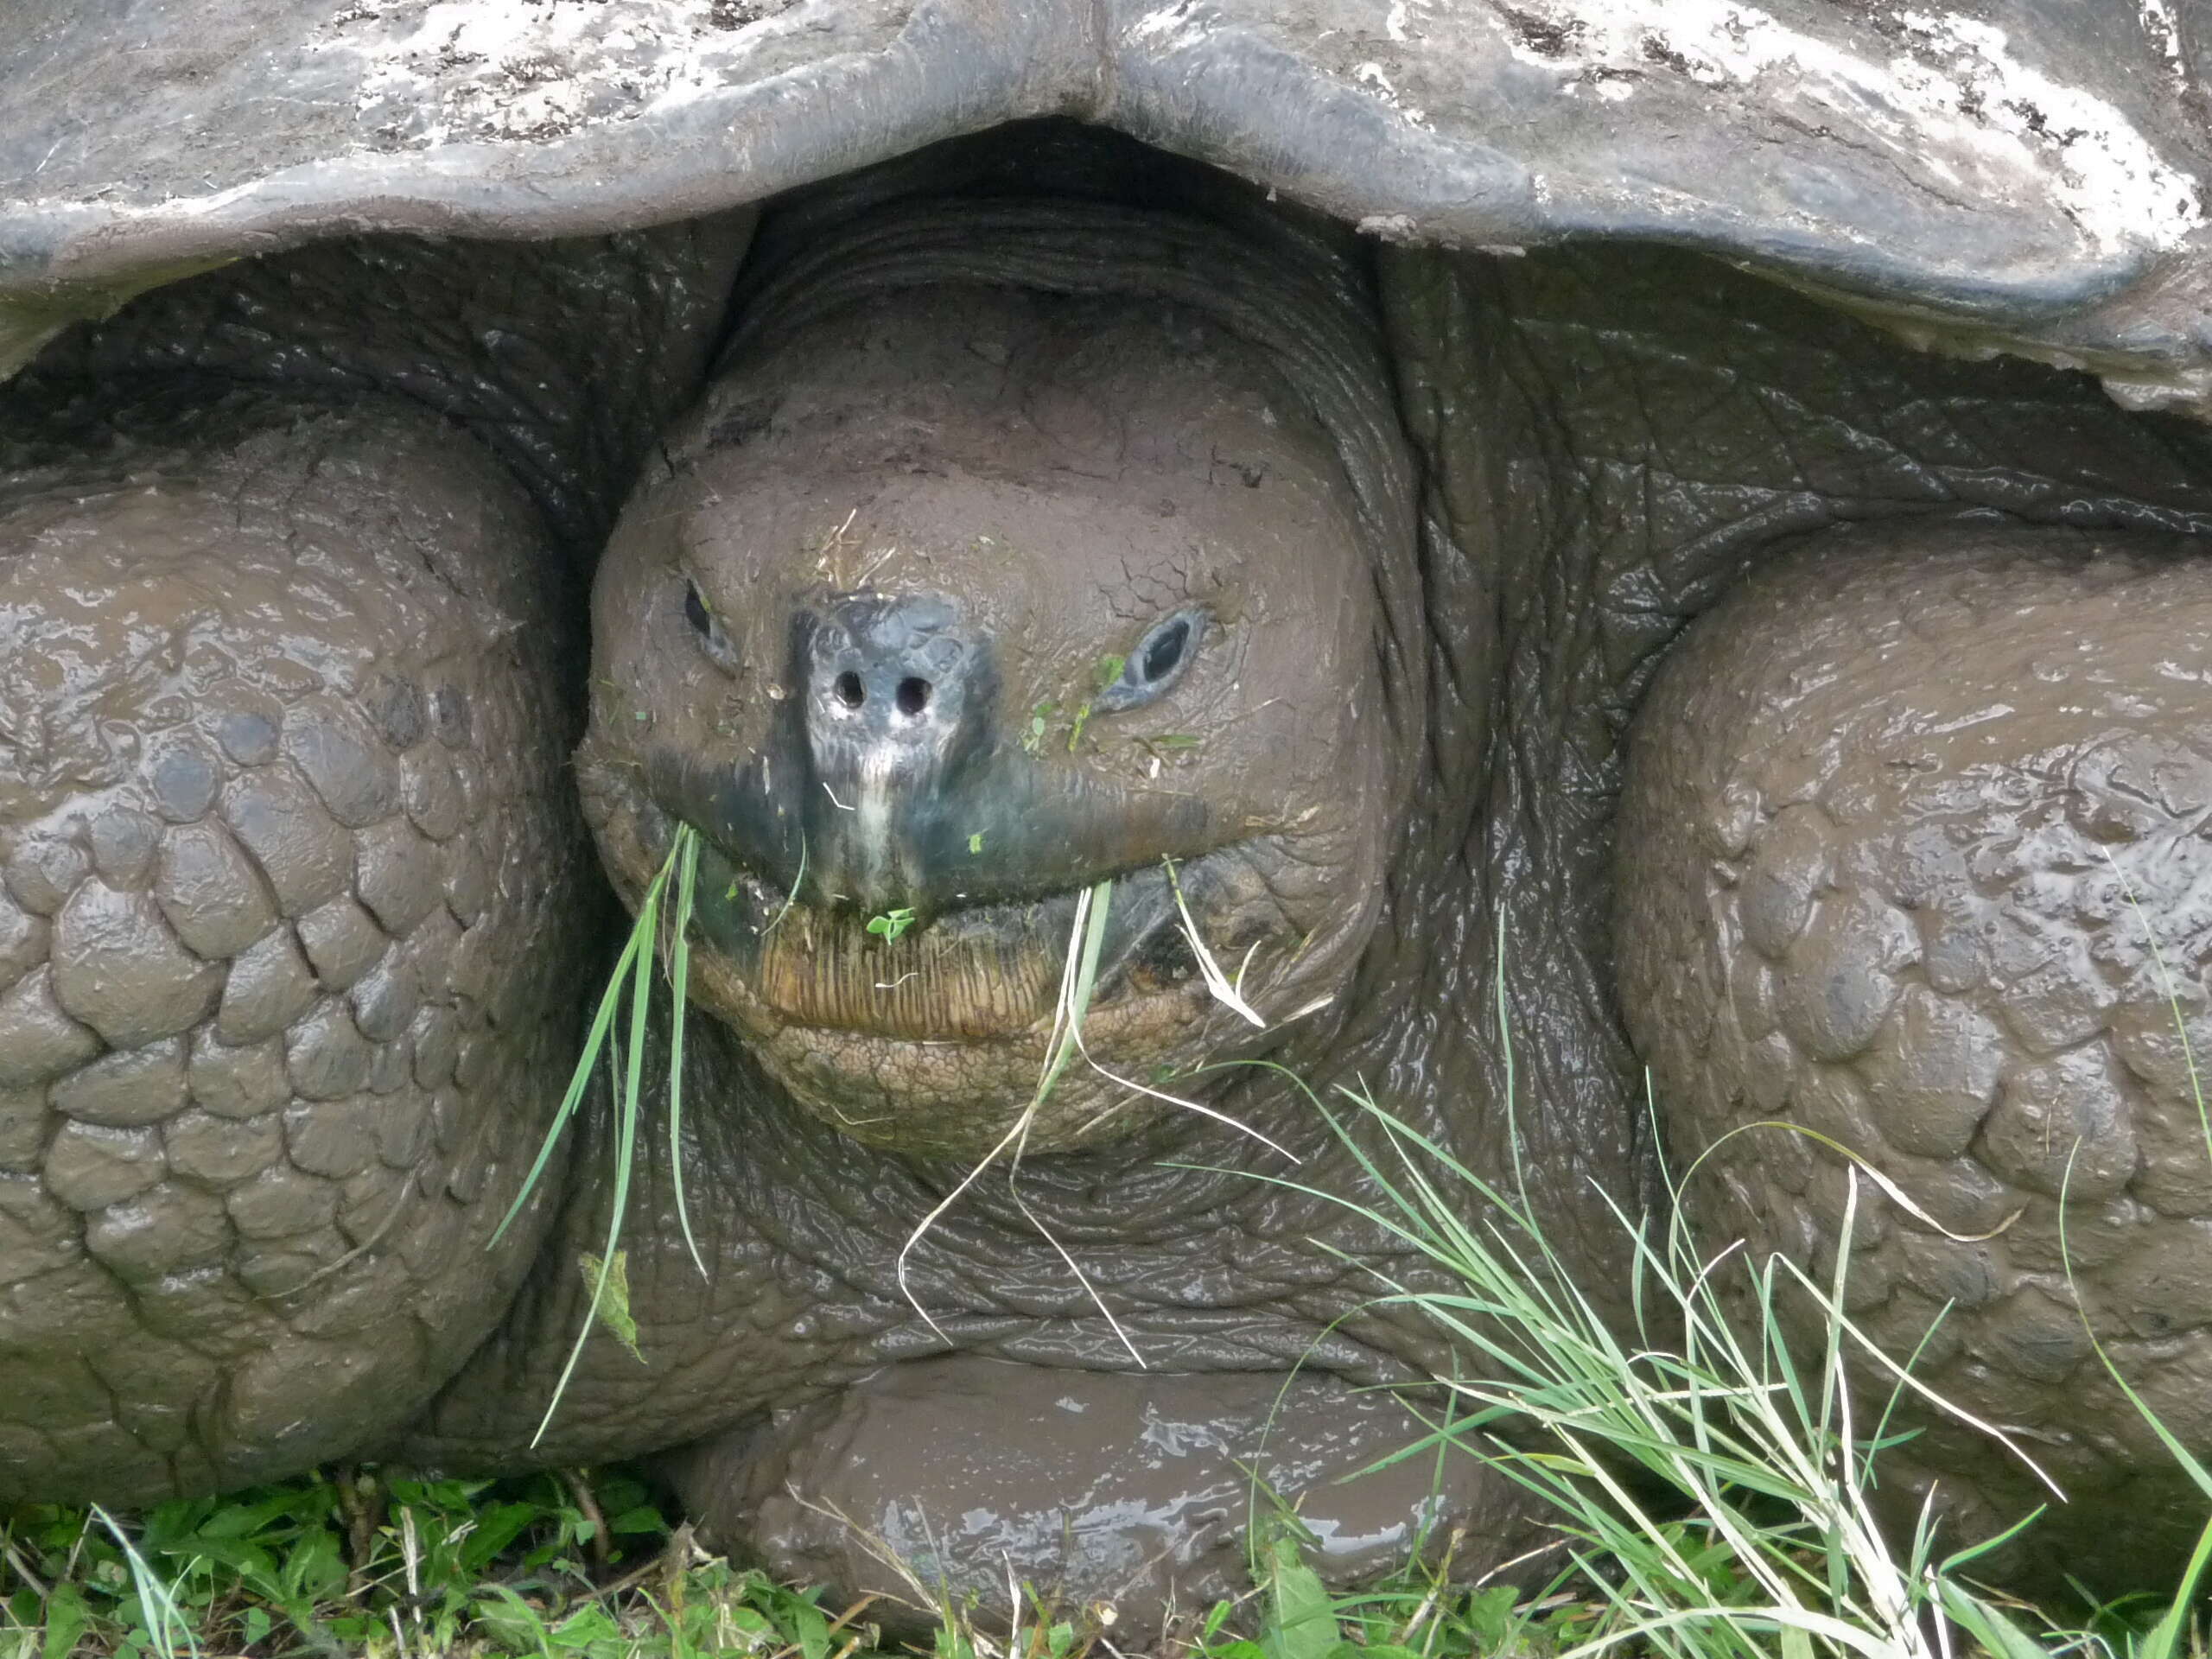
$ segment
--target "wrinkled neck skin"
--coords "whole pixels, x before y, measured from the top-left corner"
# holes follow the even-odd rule
[[[508,1323],[411,1439],[410,1452],[451,1466],[492,1459],[556,1464],[636,1453],[686,1441],[840,1389],[886,1363],[957,1351],[1080,1370],[1328,1370],[1364,1383],[1448,1373],[1452,1357],[1432,1328],[1389,1310],[1362,1311],[1390,1281],[1424,1280],[1402,1246],[1338,1206],[1280,1182],[1357,1194],[1357,1166],[1304,1096],[1273,1075],[1254,1074],[1212,1102],[1271,1135],[1300,1162],[1205,1122],[1173,1118],[1111,1147],[995,1164],[914,1236],[974,1166],[970,1160],[917,1160],[863,1147],[791,1102],[727,1029],[696,1015],[688,1037],[683,1146],[671,1148],[658,1103],[664,1096],[665,1027],[657,1025],[647,1060],[648,1116],[623,1236],[645,1368],[610,1342],[589,1343],[546,1438],[523,1452],[587,1310],[577,1258],[604,1248],[615,1131],[602,1099],[576,1145],[573,1191],[563,1224]],[[1326,1035],[1285,1042],[1281,1060],[1326,1084]],[[709,1273],[702,1279],[684,1243],[671,1175],[683,1158],[687,1211]],[[1445,1102],[1412,1099],[1403,1115],[1428,1134],[1450,1136]]]

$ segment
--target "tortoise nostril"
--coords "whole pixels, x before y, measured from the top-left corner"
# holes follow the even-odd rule
[[[860,677],[855,672],[849,671],[839,674],[833,687],[836,696],[845,707],[857,709],[865,702],[865,692]]]
[[[918,716],[928,706],[932,689],[929,681],[917,677],[907,677],[899,682],[895,693],[895,704],[899,712],[910,717]]]

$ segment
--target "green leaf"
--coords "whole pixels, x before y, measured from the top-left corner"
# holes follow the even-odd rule
[[[983,851],[984,837],[982,832],[971,832],[968,838],[968,848],[971,855],[978,855]]]
[[[347,1582],[348,1572],[334,1535],[320,1531],[303,1538],[287,1557],[281,1579],[285,1601],[312,1603],[340,1593]]]
[[[791,1608],[791,1633],[804,1659],[826,1659],[830,1649],[830,1639],[827,1621],[817,1607],[809,1603],[795,1600]]]
[[[894,943],[915,925],[916,912],[912,907],[900,907],[889,910],[869,919],[865,926],[868,933],[883,938],[887,944]]]
[[[1518,1622],[1516,1611],[1520,1592],[1513,1586],[1493,1586],[1473,1593],[1468,1599],[1464,1614],[1466,1624],[1475,1635],[1481,1649],[1486,1652],[1504,1646]]]
[[[540,1512],[535,1505],[517,1503],[494,1505],[479,1517],[476,1527],[465,1540],[459,1556],[460,1565],[471,1575],[483,1573],[492,1561],[537,1520]]]
[[[45,1637],[41,1650],[42,1659],[63,1659],[74,1649],[81,1635],[92,1622],[91,1611],[77,1586],[65,1582],[54,1586],[47,1601]]]
[[[1258,1641],[1268,1659],[1329,1659],[1342,1643],[1335,1605],[1319,1577],[1302,1559],[1294,1539],[1280,1535],[1264,1545],[1268,1616]]]
[[[645,1361],[639,1344],[639,1327],[632,1313],[626,1271],[626,1250],[616,1249],[609,1262],[589,1252],[579,1253],[578,1264],[588,1289],[598,1286],[604,1271],[605,1287],[598,1300],[596,1319],[642,1365]]]
[[[2047,1649],[1995,1608],[1976,1598],[1953,1580],[1938,1579],[1937,1586],[1944,1613],[1998,1659],[2049,1659]]]

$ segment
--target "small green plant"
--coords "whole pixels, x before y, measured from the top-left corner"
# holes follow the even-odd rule
[[[1027,753],[1035,754],[1040,752],[1046,735],[1050,721],[1056,711],[1056,706],[1049,702],[1041,702],[1034,706],[1027,731],[1021,741],[1021,747]]]
[[[911,907],[895,907],[870,918],[866,924],[866,931],[870,935],[881,938],[887,944],[895,943],[914,925],[917,918],[915,910]]]
[[[622,1471],[538,1475],[498,1481],[415,1480],[363,1468],[335,1470],[233,1495],[164,1503],[136,1517],[50,1505],[18,1506],[0,1522],[0,1659],[62,1659],[94,1655],[154,1659],[250,1653],[261,1659],[314,1656],[538,1655],[543,1659],[686,1659],[709,1653],[855,1657],[878,1650],[877,1632],[859,1622],[867,1603],[836,1618],[804,1596],[698,1551],[685,1528],[672,1530],[640,1480]]]
[[[969,833],[967,840],[968,850],[971,855],[979,855],[983,852],[985,836],[982,831]]]

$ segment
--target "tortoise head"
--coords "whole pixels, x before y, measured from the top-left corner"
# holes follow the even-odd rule
[[[598,578],[593,724],[580,763],[588,813],[618,887],[635,899],[684,823],[700,833],[696,991],[797,1099],[866,1141],[916,1153],[986,1151],[1019,1126],[1034,1151],[1088,1144],[1151,1120],[1196,1067],[1251,1055],[1344,986],[1378,914],[1400,743],[1388,726],[1374,563],[1337,445],[1266,353],[1195,313],[1167,305],[958,283],[899,289],[791,332],[719,382],[628,509]],[[1041,1101],[1039,1084],[1078,1014],[1081,1045]]]

